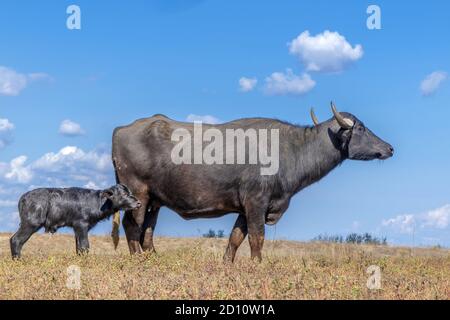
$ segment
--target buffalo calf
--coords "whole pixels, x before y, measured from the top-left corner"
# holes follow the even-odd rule
[[[104,190],[94,190],[79,188],[44,188],[36,189],[26,193],[20,198],[18,206],[21,221],[19,230],[11,237],[10,242],[12,257],[16,258],[20,257],[22,247],[32,234],[44,227],[46,232],[55,233],[60,227],[70,227],[74,229],[76,242],[76,249],[77,253],[87,252],[89,248],[88,235],[88,231],[92,228],[100,221],[109,217],[115,212],[119,210],[134,210],[139,208],[141,204],[131,193],[125,185],[119,184]]]

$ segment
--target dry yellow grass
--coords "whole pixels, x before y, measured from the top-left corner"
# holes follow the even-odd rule
[[[74,238],[70,235],[34,235],[24,248],[21,261],[12,261],[9,255],[9,234],[0,234],[0,299],[450,299],[450,257],[448,249],[414,249],[395,247],[346,245],[281,241],[265,241],[264,259],[261,264],[251,261],[247,243],[240,247],[235,265],[223,265],[222,256],[226,243],[226,239],[170,238],[156,238],[155,245],[158,251],[157,255],[129,256],[124,238],[120,243],[118,250],[114,251],[111,238],[90,236],[91,252],[88,256],[77,256],[74,252]],[[78,265],[81,271],[81,289],[72,291],[66,287],[67,267],[72,265]],[[381,290],[369,290],[366,285],[369,275],[365,272],[371,264],[381,267]]]

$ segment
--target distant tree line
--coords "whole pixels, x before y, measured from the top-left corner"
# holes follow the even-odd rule
[[[210,228],[208,232],[203,234],[203,237],[206,238],[224,238],[225,234],[224,235],[224,230],[219,230],[216,232],[215,230],[211,229]]]
[[[315,237],[312,241],[318,242],[337,243],[362,244],[383,245],[387,245],[387,237],[382,237],[380,238],[372,235],[366,232],[362,234],[354,233],[350,233],[345,237],[341,235],[332,235],[322,234]],[[224,238],[225,236],[224,230],[220,230],[216,231],[212,229],[207,230],[209,231],[201,235],[205,238]]]
[[[314,238],[313,241],[321,242],[336,243],[364,244],[381,245],[387,245],[387,237],[382,237],[380,238],[372,235],[366,232],[365,234],[351,233],[345,237],[341,235],[330,235],[322,234]]]

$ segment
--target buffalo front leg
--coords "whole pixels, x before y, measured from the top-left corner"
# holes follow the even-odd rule
[[[245,215],[239,215],[235,223],[230,236],[229,241],[224,257],[224,262],[234,262],[235,257],[237,250],[245,238],[247,234],[247,220]]]
[[[149,211],[146,213],[143,226],[143,231],[141,235],[140,243],[144,252],[155,252],[153,241],[153,237],[154,231],[156,225],[160,207],[159,205],[152,205]]]
[[[133,254],[142,253],[142,249],[140,245],[140,241],[141,229],[134,219],[132,212],[133,211],[126,211],[124,215],[123,222],[123,226],[126,236],[129,248],[130,254]]]
[[[129,248],[131,254],[135,254],[142,253],[142,249],[140,241],[143,230],[143,226],[146,213],[148,206],[148,197],[136,195],[136,197],[140,200],[142,204],[140,208],[132,211],[126,211],[124,215],[123,224]]]
[[[263,247],[265,232],[265,214],[266,208],[260,205],[256,204],[250,204],[246,206],[247,222],[248,234],[249,242],[251,253],[251,258],[261,262],[262,258],[261,252]]]

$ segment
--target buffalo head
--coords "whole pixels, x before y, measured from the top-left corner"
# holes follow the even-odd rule
[[[368,160],[379,159],[383,160],[393,156],[394,150],[392,146],[378,137],[370,130],[358,119],[353,114],[342,112],[343,113],[338,112],[332,101],[331,103],[331,107],[334,117],[340,128],[338,132],[332,132],[333,139],[337,147],[345,154],[348,159],[357,160]],[[314,123],[317,127],[319,123],[312,109],[311,108],[311,116]]]

